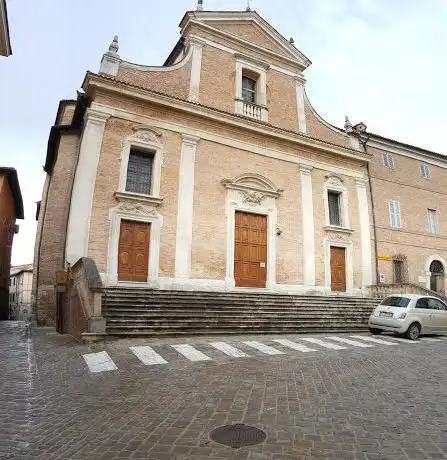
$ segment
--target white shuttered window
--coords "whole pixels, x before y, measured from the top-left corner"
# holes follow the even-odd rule
[[[401,227],[400,206],[400,202],[395,200],[389,200],[388,205],[389,203],[389,209],[390,223],[391,227],[395,228],[399,228]]]
[[[395,168],[394,158],[392,154],[383,152],[385,153],[382,154],[383,160],[383,165],[387,167],[393,169]]]
[[[438,234],[438,229],[437,214],[436,210],[432,209],[428,209],[428,219],[429,229],[430,233],[434,234]]]

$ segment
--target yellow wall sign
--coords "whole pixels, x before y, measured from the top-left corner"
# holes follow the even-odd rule
[[[390,261],[392,260],[392,256],[378,256],[378,260]]]

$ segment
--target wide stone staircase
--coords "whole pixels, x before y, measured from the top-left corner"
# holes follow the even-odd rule
[[[380,300],[376,298],[362,298],[358,297],[285,295],[262,293],[228,292],[224,293],[210,292],[167,291],[131,288],[107,288],[103,296],[103,314],[106,319],[106,333],[112,336],[153,336],[176,335],[266,333],[264,334],[327,332],[331,331],[344,332],[362,331],[366,329],[369,316]]]

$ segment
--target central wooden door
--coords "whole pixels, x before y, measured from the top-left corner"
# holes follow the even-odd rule
[[[331,280],[331,291],[344,292],[346,291],[346,271],[345,252],[345,248],[331,246],[330,251]]]
[[[118,280],[123,281],[146,282],[148,274],[149,240],[150,242],[150,224],[132,221],[122,220],[120,228],[119,248],[118,253]]]
[[[266,288],[267,266],[267,216],[254,214],[243,212],[236,212],[235,219],[235,250],[234,269],[235,283],[237,287],[257,287]]]

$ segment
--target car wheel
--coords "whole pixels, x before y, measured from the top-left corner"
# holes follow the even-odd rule
[[[380,333],[383,332],[379,329],[373,328],[368,329],[370,330],[371,334],[376,335],[382,334]]]
[[[420,325],[417,323],[412,323],[409,327],[405,335],[406,335],[407,338],[411,340],[416,340],[419,338],[420,334]]]

